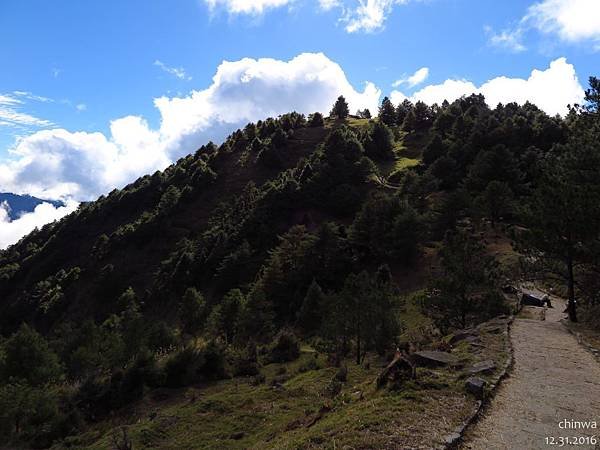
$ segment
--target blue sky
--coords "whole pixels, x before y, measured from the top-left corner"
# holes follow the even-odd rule
[[[479,89],[495,101],[534,101],[550,113],[564,112],[565,103],[580,100],[588,76],[600,73],[600,4],[599,0],[294,0],[105,0],[101,1],[55,0],[2,0],[0,10],[0,189],[57,197],[87,200],[166,164],[211,138],[218,139],[245,121],[290,110],[328,109],[328,102],[341,92],[348,96],[352,107],[373,106],[386,94],[397,102],[406,96],[431,102]],[[413,77],[414,87],[406,80],[420,68],[422,77]],[[222,76],[217,84],[212,81],[219,68]],[[223,61],[239,61],[237,66],[222,65]],[[534,68],[544,72],[530,80]],[[293,64],[288,61],[305,54]]]
[[[0,92],[25,91],[57,100],[51,104],[30,103],[27,112],[70,130],[106,131],[110,119],[130,114],[141,114],[155,126],[160,118],[152,103],[154,96],[173,95],[207,87],[220,61],[264,57],[287,60],[303,52],[322,52],[342,67],[351,83],[358,89],[368,79],[388,94],[393,81],[422,67],[430,68],[430,84],[450,78],[466,78],[478,84],[498,75],[526,77],[533,68],[545,68],[552,59],[565,55],[583,81],[597,69],[600,57],[588,43],[560,43],[554,35],[531,36],[531,50],[517,53],[490,46],[485,26],[501,31],[519,20],[533,2],[525,1],[471,0],[430,0],[394,6],[387,17],[385,28],[374,32],[346,33],[339,9],[322,11],[314,1],[298,1],[291,5],[265,11],[260,17],[241,14],[231,15],[222,7],[211,13],[204,2],[196,0],[130,0],[126,1],[4,0],[0,6],[0,49],[4,70],[0,71]],[[183,67],[192,80],[180,79],[162,71],[153,64],[157,59],[169,67]],[[13,130],[0,129],[0,153],[12,143]],[[75,105],[86,105],[86,111],[78,111]]]

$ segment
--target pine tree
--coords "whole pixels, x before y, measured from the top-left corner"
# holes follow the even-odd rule
[[[441,253],[443,274],[431,283],[428,296],[424,302],[424,312],[432,317],[436,323],[444,332],[451,327],[464,329],[484,306],[486,301],[492,300],[497,276],[497,264],[493,257],[487,255],[484,246],[463,230],[459,230],[453,233],[448,233],[444,241]]]
[[[386,160],[393,159],[395,155],[394,150],[394,136],[392,132],[383,121],[379,121],[371,124],[369,128],[366,141],[364,145],[366,155],[372,159],[381,160]]]
[[[330,116],[335,117],[342,120],[347,118],[349,114],[349,109],[348,104],[343,96],[339,96],[336,101],[331,111]]]
[[[407,115],[411,110],[412,112],[413,107],[412,103],[407,99],[406,98],[403,102],[399,103],[396,109],[395,116],[396,114],[396,124],[400,126],[402,126]]]
[[[412,110],[407,113],[402,126],[403,131],[410,133],[416,130],[416,118],[414,113]]]
[[[28,325],[24,324],[4,344],[4,357],[0,365],[0,381],[21,380],[32,386],[41,386],[47,383],[56,381],[62,376],[63,370],[57,356],[50,348],[44,337]]]
[[[323,307],[325,300],[325,296],[319,284],[314,279],[309,287],[298,314],[297,323],[298,325],[305,333],[310,334],[318,330],[321,326],[321,320],[323,311]]]
[[[494,180],[489,183],[483,193],[477,198],[476,202],[478,205],[481,212],[490,219],[493,227],[503,215],[509,214],[512,210],[513,193],[508,184]]]
[[[206,303],[201,293],[198,292],[193,286],[185,290],[180,307],[180,318],[182,322],[184,331],[193,335],[202,330],[206,317]]]
[[[379,120],[388,126],[394,126],[397,120],[396,111],[392,103],[388,97],[385,96],[379,109]]]
[[[569,318],[573,323],[577,321],[576,283],[577,269],[594,257],[592,250],[599,245],[598,230],[600,226],[600,153],[597,146],[600,141],[600,121],[589,121],[584,117],[578,117],[571,125],[571,135],[567,143],[556,145],[544,163],[535,190],[523,212],[523,216],[527,229],[518,235],[519,250],[528,256],[528,261],[535,262],[529,268],[536,274],[548,277],[565,282],[567,289]]]

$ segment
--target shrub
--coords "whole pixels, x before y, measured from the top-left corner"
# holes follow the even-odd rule
[[[300,356],[300,349],[298,341],[294,334],[289,331],[285,330],[277,335],[269,350],[269,361],[276,363],[287,362],[295,360]]]
[[[344,384],[335,378],[333,378],[326,387],[324,391],[325,396],[330,398],[334,398],[340,394],[342,390],[343,385]]]
[[[323,116],[320,112],[316,112],[314,113],[309,115],[308,120],[308,126],[311,127],[320,127],[324,126],[324,121]]]
[[[222,349],[217,346],[214,342],[210,342],[202,350],[191,346],[187,346],[181,350],[176,352],[170,356],[165,365],[165,385],[171,387],[180,387],[192,384],[200,381],[204,379],[220,379],[226,376],[224,356]]]
[[[198,373],[201,367],[204,363],[203,353],[196,348],[191,346],[186,347],[174,353],[168,358],[164,368],[165,374],[165,384],[169,387],[180,387],[188,385],[198,381]]]
[[[318,370],[321,368],[318,362],[317,358],[317,354],[312,358],[310,358],[303,363],[299,366],[298,371],[299,373],[303,373],[311,371]]]
[[[264,384],[266,380],[266,376],[262,373],[259,373],[253,377],[251,383],[253,386],[257,386],[261,384]]]

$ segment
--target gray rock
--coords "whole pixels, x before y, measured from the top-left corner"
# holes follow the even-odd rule
[[[468,369],[468,372],[473,375],[479,373],[489,373],[495,370],[496,369],[496,365],[494,361],[490,360],[486,360],[477,363],[472,366],[472,367]]]
[[[444,366],[449,365],[454,365],[458,364],[458,360],[455,356],[451,354],[446,352],[436,351],[418,351],[420,352],[415,352],[412,356],[413,361],[418,365],[428,367]]]
[[[449,344],[453,345],[461,341],[466,340],[473,339],[473,338],[477,339],[477,331],[473,329],[466,329],[468,330],[463,330],[455,332],[450,338],[448,342],[449,342]]]
[[[446,445],[451,445],[457,442],[461,439],[461,435],[458,433],[453,433],[446,437],[445,442]]]
[[[472,394],[478,399],[482,400],[484,396],[484,392],[486,381],[478,377],[471,377],[466,380],[465,386],[467,391]]]

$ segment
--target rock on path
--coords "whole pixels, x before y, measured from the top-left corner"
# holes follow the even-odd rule
[[[558,301],[546,313],[546,320],[515,319],[511,331],[511,340],[514,352],[514,366],[510,375],[502,384],[483,416],[467,433],[461,448],[476,450],[516,449],[525,450],[561,448],[594,449],[600,447],[588,443],[559,446],[562,437],[574,438],[596,435],[600,442],[600,365],[591,354],[582,347],[560,322],[564,316],[564,303]],[[565,419],[570,421],[596,421],[598,428],[589,430],[560,428],[558,424]],[[550,445],[553,437],[555,445]]]

